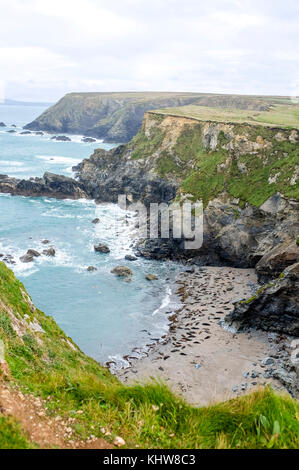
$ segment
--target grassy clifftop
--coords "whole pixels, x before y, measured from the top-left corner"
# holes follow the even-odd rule
[[[176,116],[187,117],[201,121],[210,121],[226,123],[245,123],[255,125],[260,125],[272,127],[293,128],[299,129],[299,104],[286,103],[272,104],[268,109],[258,110],[252,110],[221,108],[214,108],[203,106],[192,105],[182,106],[178,108],[172,108],[157,110],[154,111],[163,114],[170,114]]]
[[[149,110],[161,108],[176,108],[191,105],[197,107],[206,106],[232,108],[243,110],[255,110],[259,112],[267,110],[276,102],[285,103],[290,102],[287,98],[255,96],[227,95],[175,92],[128,92],[126,93],[70,93],[66,95],[53,106],[48,109],[39,117],[24,127],[28,129],[41,130],[51,132],[83,134],[103,139],[108,142],[127,142],[137,133],[142,121],[144,113]]]
[[[267,112],[255,113],[239,110],[226,110],[218,108],[206,108],[194,106],[148,112],[145,117],[141,129],[128,145],[131,159],[150,162],[153,171],[165,178],[178,181],[181,194],[191,194],[194,199],[202,199],[205,205],[212,199],[221,193],[226,193],[229,197],[238,199],[241,206],[247,202],[258,207],[277,191],[288,197],[299,199],[299,145],[298,118],[299,106],[278,105]]]
[[[177,397],[163,384],[152,383],[146,386],[135,386],[127,387],[121,384],[104,368],[81,352],[56,324],[54,320],[35,308],[23,286],[6,266],[0,261],[0,338],[4,345],[5,356],[10,372],[4,374],[2,360],[2,376],[0,380],[0,393],[3,385],[10,391],[20,390],[25,401],[32,395],[43,400],[43,413],[53,421],[65,420],[72,431],[72,439],[85,439],[92,434],[94,438],[103,436],[103,427],[107,430],[105,438],[111,442],[116,434],[125,438],[127,447],[163,448],[289,448],[298,447],[299,424],[298,419],[298,403],[288,397],[276,395],[270,389],[264,389],[247,396],[204,408],[193,408]],[[2,408],[0,415],[0,448],[29,448],[38,446],[32,440],[23,423]]]

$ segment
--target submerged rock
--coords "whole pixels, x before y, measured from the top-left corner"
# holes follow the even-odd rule
[[[89,266],[87,269],[87,271],[92,272],[97,270],[97,268],[93,266]]]
[[[110,251],[109,247],[107,247],[109,246],[103,243],[99,243],[98,245],[94,245],[94,250],[97,252],[105,253],[109,253]]]
[[[127,282],[130,282],[131,278],[131,277],[133,274],[132,270],[129,268],[125,266],[117,266],[110,271],[110,272],[120,277],[125,277]]]
[[[70,141],[72,140],[68,137],[63,135],[58,135],[60,136],[54,136],[50,139],[52,140],[61,141]]]
[[[4,122],[0,122],[0,127],[6,127],[6,124]]]
[[[125,254],[125,259],[129,261],[133,261],[137,260],[137,257],[136,257],[132,255],[127,254],[126,256]]]
[[[81,139],[82,142],[89,143],[96,142],[96,139],[89,137],[85,137]]]
[[[92,221],[93,224],[98,224],[100,221],[100,219],[98,218],[94,218]]]
[[[27,135],[31,134],[31,131],[24,131],[19,133],[21,134],[19,135]]]

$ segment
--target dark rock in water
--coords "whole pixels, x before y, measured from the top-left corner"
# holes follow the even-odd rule
[[[225,322],[239,330],[243,330],[249,327],[260,328],[267,331],[273,331],[295,336],[299,336],[299,263],[295,263],[284,270],[282,274],[276,279],[264,285],[257,291],[255,295],[247,300],[235,304],[234,310],[225,317]]]
[[[92,272],[97,270],[97,268],[93,266],[89,266],[87,269],[87,271]]]
[[[39,257],[40,255],[41,254],[37,251],[32,249],[29,249],[26,254],[22,256],[19,258],[21,262],[28,263],[33,261],[35,257]]]
[[[27,252],[27,255],[35,257],[39,257],[40,255],[41,254],[37,251],[33,249],[29,249]]]
[[[13,124],[10,126],[15,128],[18,127],[14,124]]]
[[[118,276],[131,276],[133,274],[131,269],[125,266],[117,266],[111,270],[111,273],[116,274]]]
[[[43,239],[45,240],[42,240],[42,244],[49,244],[50,242],[51,241],[47,239]]]
[[[31,134],[31,131],[24,131],[20,132],[20,135],[27,135]]]
[[[14,130],[9,130],[5,132],[9,133],[16,133],[16,131]]]
[[[4,122],[0,122],[0,127],[6,127],[6,124]]]
[[[92,220],[93,225],[94,224],[98,224],[100,221],[100,219],[98,218],[96,218]]]
[[[72,140],[68,137],[63,135],[59,136],[54,136],[50,139],[52,140],[61,141],[70,141]]]
[[[0,175],[0,192],[13,194],[14,195],[18,195],[34,197],[38,197],[42,196],[53,197],[61,199],[68,198],[76,199],[81,198],[86,198],[87,195],[82,188],[82,185],[73,179],[62,175],[58,175],[48,172],[46,172],[42,178],[31,178],[28,180],[18,179],[4,175]]]
[[[98,245],[94,245],[94,250],[97,252],[105,253],[109,253],[110,251],[109,247],[107,247],[109,246],[103,243],[99,243]]]
[[[51,247],[48,249],[43,250],[42,254],[43,253],[45,255],[51,257],[49,256],[54,257],[56,253],[56,252],[54,248],[52,247]]]
[[[125,254],[125,259],[129,261],[133,261],[137,260],[137,257],[136,257],[132,255],[127,254],[126,256]]]
[[[35,135],[43,135],[45,134],[41,131],[37,131],[36,130]]]
[[[24,255],[19,258],[21,262],[22,261],[24,263],[28,263],[33,261],[34,259],[35,258],[31,255],[26,254]]]
[[[96,142],[96,139],[89,137],[85,137],[81,139],[81,141],[87,143]]]
[[[14,260],[12,255],[8,254],[5,255],[5,257],[2,253],[2,261],[3,261],[7,264],[16,264]]]

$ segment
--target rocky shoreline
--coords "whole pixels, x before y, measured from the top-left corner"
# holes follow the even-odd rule
[[[256,273],[251,269],[205,267],[201,268],[195,267],[181,273],[177,280],[177,294],[181,297],[182,306],[175,312],[168,311],[170,324],[168,335],[155,344],[149,345],[147,353],[143,353],[143,357],[125,356],[131,366],[116,371],[117,377],[125,383],[147,382],[152,378],[163,381],[190,402],[201,405],[241,395],[261,385],[272,385],[275,389],[286,390],[294,396],[298,395],[298,368],[292,367],[291,361],[299,351],[299,341],[290,336],[261,330],[251,329],[238,333],[227,325],[225,321],[226,315],[234,310],[234,306],[240,298],[246,297],[256,291],[258,287]]]
[[[279,387],[278,380],[294,395],[298,394],[298,348],[295,340],[299,335],[299,299],[298,295],[299,265],[299,229],[298,216],[299,202],[297,196],[298,165],[294,163],[298,154],[299,132],[295,129],[283,129],[215,122],[197,122],[191,119],[147,113],[141,129],[131,142],[109,151],[98,149],[91,156],[72,169],[76,172],[75,179],[47,172],[43,177],[20,180],[0,174],[0,192],[26,196],[43,196],[59,198],[90,198],[98,202],[117,202],[118,194],[126,194],[128,203],[141,202],[147,207],[152,203],[170,203],[177,197],[182,203],[186,197],[201,197],[205,203],[203,212],[204,232],[202,246],[196,250],[184,250],[184,237],[175,240],[170,230],[170,238],[145,238],[136,241],[135,254],[150,259],[179,261],[193,267],[179,278],[183,306],[180,312],[172,314],[170,332],[164,343],[152,347],[149,356],[133,363],[133,368],[118,374],[124,381],[147,379],[153,375],[162,377],[177,389],[179,384],[186,397],[195,403],[233,396],[265,382]],[[249,278],[254,285],[259,281],[260,287],[253,292],[248,284]],[[268,358],[269,364],[263,363]]]

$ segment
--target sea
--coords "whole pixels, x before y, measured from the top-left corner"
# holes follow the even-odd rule
[[[149,260],[139,257],[134,261],[124,260],[125,254],[133,254],[134,228],[136,221],[134,213],[122,210],[115,204],[96,205],[93,200],[60,200],[44,197],[33,198],[0,194],[0,253],[13,255],[16,264],[8,265],[23,283],[37,307],[53,317],[66,334],[72,338],[82,351],[102,363],[114,361],[115,368],[129,366],[124,356],[132,353],[143,354],[149,345],[163,337],[168,331],[168,316],[176,306],[176,301],[171,291],[176,274],[182,269],[177,263]],[[117,145],[103,142],[83,143],[81,135],[69,135],[71,142],[52,141],[49,133],[22,135],[24,125],[39,116],[46,108],[39,106],[0,105],[0,120],[8,127],[0,127],[0,173],[19,178],[41,177],[47,171],[74,177],[72,167],[91,155],[96,148],[110,149]],[[51,245],[56,251],[55,257],[39,256],[30,263],[22,263],[19,258],[31,248],[40,252]],[[129,266],[133,273],[130,283],[110,272],[117,265]],[[98,243],[107,243],[111,252],[107,254],[94,252],[94,246]],[[145,277],[147,273],[157,274],[158,280],[148,281]],[[92,273],[86,269],[90,266],[97,268]],[[101,219],[97,225],[91,222],[96,218]],[[43,244],[43,240],[50,240],[48,245]],[[8,133],[9,129],[17,132]]]

